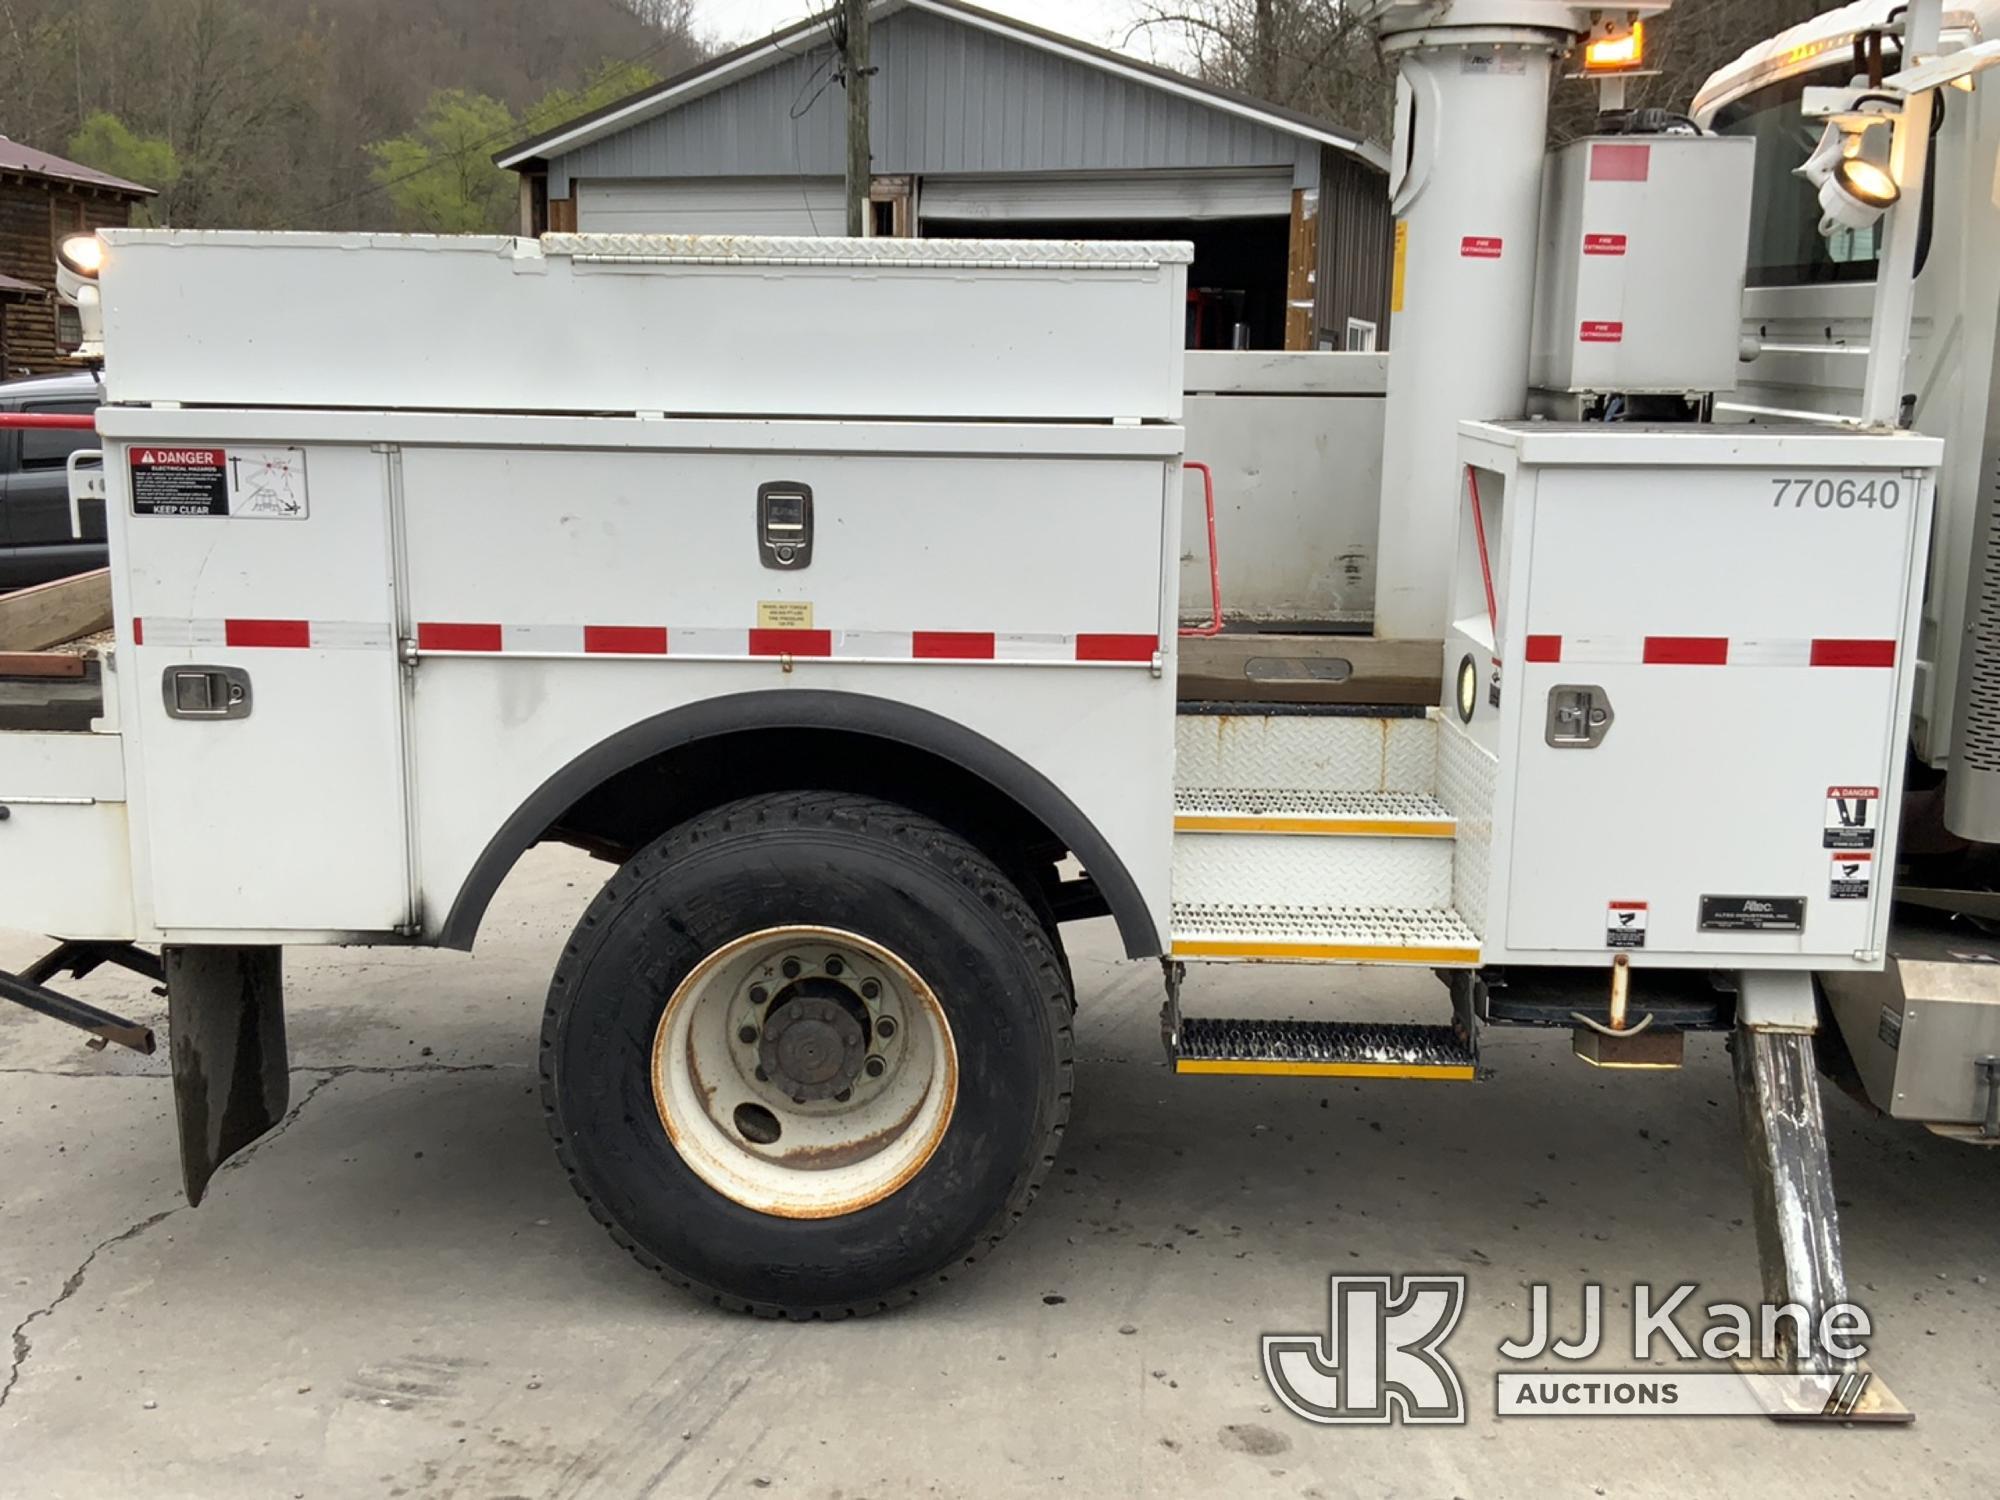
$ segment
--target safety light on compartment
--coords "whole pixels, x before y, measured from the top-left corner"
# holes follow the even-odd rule
[[[1644,62],[1644,30],[1642,22],[1633,21],[1628,31],[1588,42],[1584,51],[1583,66],[1586,73],[1624,71],[1638,68]]]
[[[94,234],[76,234],[64,238],[58,245],[58,256],[64,266],[79,277],[95,280],[104,265],[105,249],[103,242]]]

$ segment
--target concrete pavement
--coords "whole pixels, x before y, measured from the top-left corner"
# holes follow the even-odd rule
[[[1158,1062],[1156,968],[1117,960],[1107,923],[1067,929],[1081,996],[1076,1115],[1057,1171],[1021,1229],[982,1266],[905,1313],[841,1325],[790,1327],[719,1314],[660,1285],[612,1244],[573,1196],[545,1139],[533,1068],[536,1027],[553,955],[604,869],[569,851],[538,851],[502,891],[475,956],[354,950],[287,954],[295,1104],[283,1128],[225,1171],[199,1211],[181,1202],[164,1060],[86,1051],[66,1028],[0,1006],[0,1335],[0,1497],[306,1497],[973,1496],[1687,1496],[1783,1486],[1818,1495],[1989,1495],[2000,1480],[1994,1417],[2000,1160],[1828,1101],[1853,1285],[1877,1321],[1875,1364],[1920,1417],[1906,1430],[1779,1429],[1759,1421],[1495,1419],[1496,1343],[1526,1329],[1524,1283],[1611,1283],[1701,1281],[1717,1297],[1755,1298],[1756,1269],[1726,1060],[1719,1040],[1697,1039],[1682,1073],[1609,1079],[1570,1060],[1565,1039],[1499,1032],[1488,1039],[1497,1081],[1475,1086],[1173,1080]],[[1331,1271],[1463,1271],[1471,1303],[1450,1345],[1474,1413],[1463,1429],[1323,1430],[1276,1409],[1259,1371],[1259,1333],[1323,1330]],[[1286,1014],[1331,985],[1325,974],[1269,968],[1194,976],[1188,1009]],[[1379,1015],[1428,1018],[1440,994],[1429,977],[1369,973],[1338,984]],[[164,1026],[163,1004],[128,976],[101,974],[76,992]],[[4,937],[0,965],[24,960],[33,940]]]

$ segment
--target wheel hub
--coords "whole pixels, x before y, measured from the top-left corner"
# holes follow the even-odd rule
[[[796,1101],[825,1100],[847,1092],[861,1073],[867,1053],[866,1011],[838,984],[814,978],[790,987],[773,1005],[763,1027],[759,1047],[759,1061],[772,1083]]]
[[[956,1046],[940,1000],[918,973],[890,948],[851,931],[800,924],[764,928],[724,944],[694,966],[669,996],[655,1032],[652,1063],[654,1103],[667,1136],[688,1166],[710,1186],[744,1207],[785,1218],[828,1218],[861,1210],[894,1194],[930,1160],[952,1119],[959,1084]]]

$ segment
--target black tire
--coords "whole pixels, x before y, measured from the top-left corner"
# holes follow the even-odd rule
[[[987,856],[933,821],[879,800],[839,793],[801,792],[752,797],[695,818],[639,851],[609,881],[578,924],[554,973],[541,1035],[542,1100],[560,1159],[591,1210],[645,1266],[716,1305],[770,1317],[839,1317],[880,1311],[908,1300],[981,1256],[1019,1220],[1049,1168],[1070,1112],[1073,997],[1039,914]],[[684,1162],[666,1134],[652,1096],[651,1046],[675,986],[718,947],[752,932],[796,922],[848,929],[898,954],[929,982],[949,1022],[959,1055],[957,1105],[932,1157],[909,1182],[880,1202],[834,1218],[794,1219],[757,1212],[713,1189]]]

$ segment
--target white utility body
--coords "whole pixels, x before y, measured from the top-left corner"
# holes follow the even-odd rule
[[[1127,935],[1166,927],[1178,526],[1184,246],[553,238],[547,241],[108,232],[106,461],[118,640],[114,741],[37,739],[38,788],[83,800],[20,808],[9,839],[104,825],[120,788],[129,813],[131,885],[93,859],[93,878],[53,881],[33,861],[6,861],[0,894],[15,923],[73,935],[178,943],[422,940],[467,945],[492,883],[478,867],[516,812],[623,731],[661,714],[743,693],[835,692],[940,716],[1039,772],[1098,832],[1139,890]],[[759,489],[775,483],[810,491],[816,550],[804,567],[766,567]],[[402,361],[343,364],[344,328],[359,307],[391,326],[440,328]],[[247,676],[248,714],[175,716],[173,684],[210,667]],[[247,507],[232,476],[248,465],[284,467],[292,503]],[[952,380],[938,378],[939,330],[953,329]],[[81,928],[70,906],[85,885],[99,892]]]

